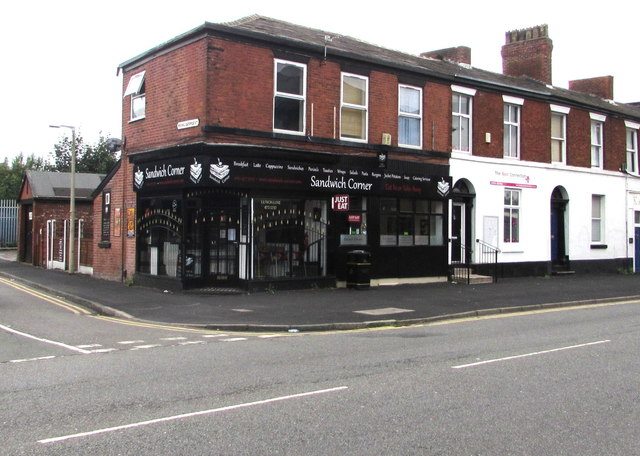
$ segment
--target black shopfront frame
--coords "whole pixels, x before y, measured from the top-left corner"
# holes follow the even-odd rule
[[[441,232],[446,236],[451,185],[448,165],[433,164],[388,159],[386,169],[380,169],[376,156],[366,157],[239,147],[219,147],[202,145],[134,155],[129,158],[133,164],[133,190],[137,193],[139,207],[146,198],[180,198],[181,220],[175,225],[180,232],[179,258],[175,277],[157,276],[152,279],[161,283],[170,282],[181,288],[228,284],[260,289],[264,282],[297,282],[301,287],[306,282],[316,283],[320,280],[331,284],[345,279],[347,252],[356,249],[368,250],[372,257],[371,278],[438,276],[447,275],[447,239],[439,245],[380,246],[380,198],[423,199],[442,202]],[[252,217],[255,204],[264,200],[325,201],[326,237],[322,254],[327,258],[319,276],[312,274],[301,278],[295,274],[295,265],[290,265],[289,277],[271,277],[257,273],[258,252],[254,245],[256,224]],[[345,226],[363,216],[354,211],[332,206],[332,198],[344,195],[366,200],[367,227],[364,244],[343,243]],[[205,229],[209,235],[193,240],[188,213],[195,199],[208,208],[219,208],[203,220],[204,224],[218,223]],[[213,266],[208,266],[206,277],[201,268],[199,278],[192,268],[195,253],[200,242],[200,264],[212,265],[211,245],[220,245],[221,240],[227,243],[223,254],[216,253],[220,268],[212,275]],[[144,211],[138,210],[138,253],[143,245]],[[154,276],[141,269],[139,260],[136,268],[140,276]],[[224,207],[226,221],[220,219],[219,207]],[[297,238],[291,245],[303,245]],[[218,222],[228,223],[222,229]]]

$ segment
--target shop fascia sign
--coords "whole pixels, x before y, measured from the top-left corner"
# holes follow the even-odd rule
[[[447,197],[451,188],[450,177],[430,176],[400,173],[386,170],[366,169],[336,165],[302,164],[280,160],[258,159],[242,159],[213,156],[192,156],[134,165],[133,182],[135,190],[157,187],[174,186],[230,186],[243,188],[295,189],[326,191],[338,194],[392,194],[428,197],[432,196]]]

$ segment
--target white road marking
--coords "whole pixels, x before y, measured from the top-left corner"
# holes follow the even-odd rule
[[[179,345],[189,345],[200,344],[204,344],[205,342],[206,341],[198,340],[196,341],[188,341],[180,342]]]
[[[131,345],[146,342],[143,340],[131,340],[127,341],[121,341],[117,342],[118,344],[127,345]]]
[[[188,338],[181,336],[177,336],[179,337],[168,337],[162,338],[159,340],[170,341],[176,341],[181,340],[185,340]]]
[[[116,351],[119,349],[113,348],[104,348],[102,349],[97,349],[91,350],[91,353],[107,353],[109,352]]]
[[[84,345],[77,345],[78,348],[95,348],[103,346],[100,344],[86,344]]]
[[[249,407],[264,405],[276,402],[318,395],[336,392],[348,389],[346,385],[327,389],[301,393],[252,402],[245,403],[212,409],[207,410],[160,418],[107,428],[63,436],[39,440],[38,443],[43,444],[55,443],[72,439],[97,435],[151,425],[161,423],[179,420],[199,416],[214,414],[222,412],[231,411]]]
[[[18,363],[35,361],[51,359],[53,359],[56,357],[54,356],[42,356],[44,357],[39,357],[27,359],[20,359],[7,361],[10,363]]]
[[[551,353],[560,351],[573,349],[596,345],[610,342],[610,340],[602,340],[593,342],[563,347],[547,350],[519,355],[512,356],[501,358],[488,360],[472,363],[462,365],[452,366],[453,369],[458,369],[477,366],[487,364],[504,361],[528,357]]]
[[[211,338],[226,337],[229,335],[225,334],[205,334],[207,335],[202,335],[203,338]]]
[[[407,313],[416,311],[411,309],[406,309],[389,307],[389,308],[370,309],[368,310],[354,311],[354,313],[358,313],[368,315],[372,315],[376,316],[383,315],[388,315],[402,313]]]
[[[149,344],[147,345],[140,345],[132,347],[131,350],[137,350],[154,348],[162,346],[159,344]]]
[[[5,331],[11,333],[25,337],[34,340],[52,345],[58,346],[69,350],[85,354],[90,353],[89,351],[73,346],[59,342],[46,339],[34,336],[30,334],[15,330],[9,327],[0,324],[0,329]]]
[[[249,340],[246,338],[242,337],[238,337],[236,338],[222,339],[222,341],[227,342],[231,342],[242,341]]]

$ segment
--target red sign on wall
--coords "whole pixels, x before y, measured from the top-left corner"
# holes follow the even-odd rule
[[[349,209],[349,195],[336,195],[332,197],[332,207],[334,211],[348,211]]]
[[[362,218],[361,214],[349,214],[348,217],[348,222],[351,223],[361,223],[362,219]]]

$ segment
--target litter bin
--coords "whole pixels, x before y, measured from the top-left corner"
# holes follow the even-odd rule
[[[370,287],[370,280],[371,258],[369,252],[362,250],[356,250],[347,252],[347,288],[365,289]]]

